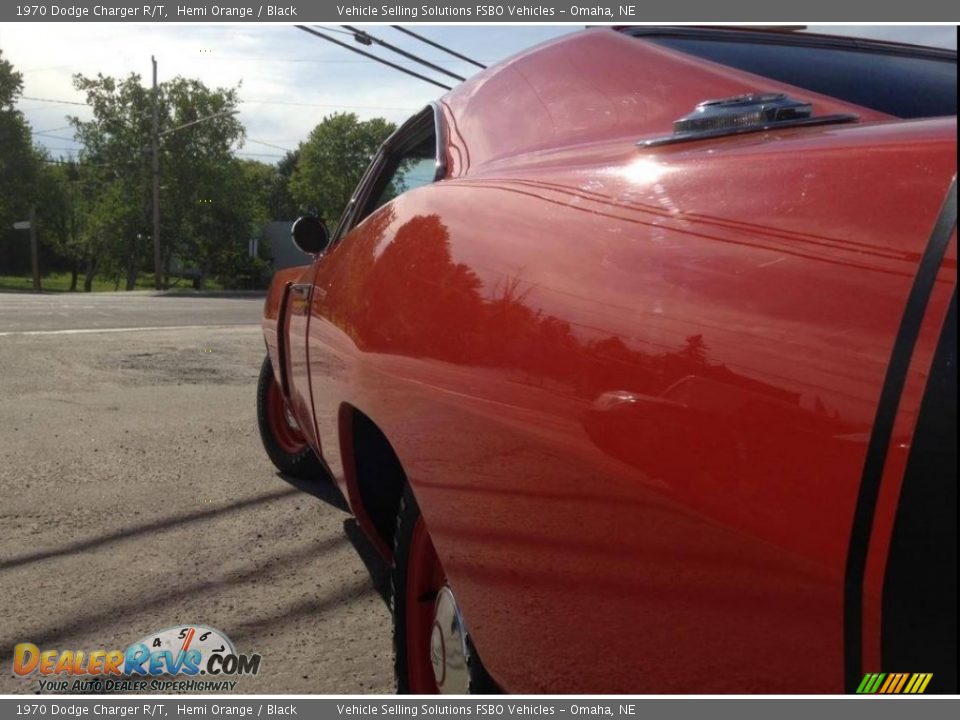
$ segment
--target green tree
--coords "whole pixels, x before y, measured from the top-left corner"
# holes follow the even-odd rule
[[[95,77],[74,76],[74,86],[84,93],[93,113],[92,120],[83,121],[76,117],[70,117],[76,137],[85,147],[80,153],[80,162],[91,170],[86,179],[93,191],[79,250],[85,265],[84,290],[90,291],[95,274],[101,273],[116,279],[125,274],[129,290],[135,286],[137,276],[147,262],[144,238],[150,234],[150,171],[148,150],[152,118],[152,94],[141,83],[139,75],[133,74],[121,80],[99,74]]]
[[[279,174],[275,166],[256,161],[235,159],[234,164],[236,169],[232,175],[233,182],[231,188],[235,196],[234,204],[235,210],[232,220],[237,226],[235,231],[239,237],[249,240],[256,236],[260,250],[256,257],[251,257],[248,251],[248,243],[232,246],[223,258],[220,267],[219,279],[222,284],[237,287],[257,287],[270,271],[266,259],[270,254],[262,231],[269,220],[277,218],[275,205]]]
[[[313,212],[326,220],[332,227],[340,217],[367,166],[381,144],[395,130],[395,125],[382,118],[360,121],[354,113],[336,113],[324,118],[312,131],[308,139],[299,147],[299,159],[291,176],[289,186],[292,197],[302,210]]]
[[[294,220],[301,214],[298,203],[294,199],[290,189],[290,180],[299,161],[300,149],[287,152],[275,166],[264,163],[256,163],[264,168],[262,175],[263,188],[267,191],[266,197],[269,220]]]
[[[164,287],[167,287],[174,257],[184,266],[200,271],[197,286],[202,288],[208,275],[217,270],[217,263],[238,248],[246,249],[250,228],[238,220],[244,215],[235,212],[238,199],[234,192],[236,186],[234,149],[242,145],[246,132],[235,115],[239,103],[238,88],[209,88],[197,80],[178,77],[160,86],[167,112],[161,112],[161,133],[167,129],[174,130],[163,137],[161,160],[163,183],[161,191]],[[189,127],[182,127],[203,118],[210,118]]]
[[[194,286],[202,290],[207,277],[214,274],[225,284],[251,286],[265,270],[265,264],[249,256],[249,240],[259,234],[269,218],[269,205],[270,185],[265,183],[275,174],[275,168],[258,162],[232,158],[220,168],[219,174],[207,177],[216,185],[204,191],[211,197],[210,201],[201,203],[196,211],[190,213],[185,236],[197,240],[189,245],[189,255],[196,264],[199,274]]]
[[[127,290],[132,290],[135,286],[137,276],[145,260],[147,244],[144,234],[143,210],[138,201],[139,188],[116,179],[99,189],[98,197],[87,218],[87,249],[96,260],[89,268],[85,280],[85,290],[90,291],[94,274],[99,273],[114,281],[118,285],[125,277]]]
[[[22,75],[15,71],[11,63],[3,58],[3,53],[0,49],[0,265],[15,262],[17,257],[24,254],[21,250],[25,249],[23,234],[12,229],[12,222],[26,219],[30,205],[36,201],[37,179],[40,162],[32,147],[30,129],[21,112],[16,109],[16,103],[22,92]]]
[[[126,287],[132,290],[143,267],[152,267],[152,187],[151,148],[154,103],[153,90],[144,86],[136,73],[121,80],[99,74],[95,77],[74,76],[74,86],[85,94],[94,116],[90,121],[71,118],[77,138],[84,146],[80,161],[95,170],[88,179],[99,186],[83,234],[88,289],[95,272],[126,278]],[[237,88],[209,88],[197,80],[178,77],[160,85],[157,98],[161,144],[161,244],[164,288],[174,265],[197,268],[204,279],[227,245],[246,245],[246,239],[231,234],[231,225],[218,226],[215,221],[226,217],[221,213],[210,213],[213,206],[229,209],[229,201],[217,195],[230,184],[234,146],[243,143],[244,129],[234,115],[238,103]]]
[[[66,268],[71,274],[70,291],[76,290],[79,275],[84,257],[84,228],[88,203],[83,190],[85,184],[84,169],[78,163],[69,161],[58,162],[51,160],[45,153],[40,152],[42,163],[38,181],[39,209],[37,217],[39,238],[46,267]]]
[[[239,179],[246,193],[243,202],[249,205],[254,214],[264,222],[284,216],[277,213],[278,206],[277,189],[281,181],[277,166],[251,159],[237,159],[234,164],[241,176]]]

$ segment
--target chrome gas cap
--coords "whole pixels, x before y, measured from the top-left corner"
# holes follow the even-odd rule
[[[436,599],[430,651],[433,670],[438,689],[442,694],[468,694],[470,689],[467,646],[466,641],[467,636],[461,613],[452,590],[445,585],[439,592]]]

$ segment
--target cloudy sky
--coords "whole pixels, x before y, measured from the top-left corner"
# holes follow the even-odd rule
[[[64,116],[74,114],[88,118],[83,96],[72,88],[72,74],[127,76],[131,72],[140,74],[147,85],[151,78],[150,54],[157,56],[161,81],[179,75],[198,78],[210,86],[241,86],[241,120],[247,129],[248,141],[239,154],[274,163],[285,149],[294,149],[326,113],[351,110],[363,118],[379,116],[399,122],[444,91],[288,26],[226,25],[0,24],[0,48],[24,78],[24,96],[19,105],[34,129],[36,142],[45,145],[54,156],[67,156],[78,149]],[[415,31],[488,65],[544,40],[581,29],[582,25],[525,26],[414,26]],[[810,26],[819,32],[896,40],[956,49],[955,26]],[[478,69],[385,26],[367,26],[367,31],[465,77]],[[377,53],[413,69],[424,69],[381,49]],[[347,35],[337,34],[337,38],[352,42]]]

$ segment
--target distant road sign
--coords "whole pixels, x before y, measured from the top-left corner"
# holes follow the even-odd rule
[[[13,228],[17,230],[30,230],[30,220],[22,221],[13,223]]]

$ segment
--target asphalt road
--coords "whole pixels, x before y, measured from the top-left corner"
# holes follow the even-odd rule
[[[112,293],[53,293],[38,295],[14,293],[0,293],[0,336],[16,333],[40,333],[95,330],[100,329],[127,329],[167,327],[192,327],[222,325],[251,325],[258,322],[263,302],[263,295],[237,293],[218,296],[183,293],[158,294],[144,291]]]
[[[0,293],[0,597],[0,693],[36,693],[38,683],[13,676],[11,660],[14,644],[29,641],[44,649],[121,649],[149,633],[175,625],[197,623],[223,630],[240,652],[262,654],[260,676],[241,680],[235,692],[282,693],[351,693],[393,691],[389,611],[384,598],[385,572],[343,508],[339,494],[325,483],[301,483],[278,475],[262,450],[256,428],[255,385],[264,347],[258,324],[263,297],[155,296],[149,293],[23,295]]]

